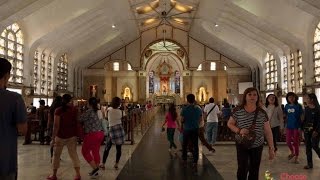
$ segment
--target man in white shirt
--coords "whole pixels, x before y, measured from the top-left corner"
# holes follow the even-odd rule
[[[207,123],[206,126],[206,130],[207,140],[210,145],[214,145],[215,144],[218,130],[218,114],[220,114],[221,113],[218,106],[215,104],[214,103],[214,98],[211,97],[209,100],[209,104],[206,105],[204,109],[204,111]]]

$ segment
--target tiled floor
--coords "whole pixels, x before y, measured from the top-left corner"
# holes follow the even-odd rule
[[[106,164],[106,171],[100,171],[100,177],[97,179],[106,180],[115,180],[127,162],[131,167],[126,167],[120,175],[118,179],[127,179],[128,175],[132,172],[130,179],[140,180],[138,176],[134,176],[140,171],[145,175],[143,179],[173,179],[177,180],[176,172],[181,172],[179,156],[175,156],[171,159],[167,151],[166,136],[164,133],[160,133],[160,123],[163,119],[162,114],[156,117],[155,126],[151,126],[150,130],[154,133],[148,133],[146,141],[142,141],[141,146],[146,148],[141,149],[144,154],[135,157],[134,151],[142,137],[140,133],[136,137],[136,145],[124,145],[122,151],[119,170],[115,170],[113,167],[115,159],[115,147],[111,149],[109,157]],[[316,180],[320,180],[320,160],[314,155],[314,168],[311,170],[304,170],[303,167],[306,164],[305,149],[303,144],[300,148],[300,164],[295,164],[288,162],[287,157],[288,153],[288,149],[286,145],[280,145],[278,150],[277,157],[272,163],[267,160],[267,146],[264,150],[260,170],[260,179],[264,179],[264,172],[269,169],[275,180],[290,175],[297,175],[294,177],[306,177],[306,179]],[[19,173],[18,180],[44,180],[51,172],[51,167],[49,153],[49,146],[42,146],[36,144],[22,146],[23,138],[20,136],[18,140],[19,144],[19,163],[18,168]],[[237,171],[235,146],[229,143],[220,143],[215,147],[217,151],[214,155],[208,155],[208,150],[200,146],[199,174],[209,168],[211,173],[215,174],[215,169],[221,174],[224,179],[228,180],[232,180],[236,179],[236,169]],[[58,173],[58,178],[62,180],[72,180],[74,173],[71,162],[67,154],[66,148],[62,156],[61,166]],[[89,166],[85,161],[81,154],[81,147],[79,144],[78,152],[81,162],[81,175],[83,180],[90,179],[87,174],[90,170]],[[145,162],[147,158],[152,158],[150,165],[143,166],[143,169],[134,169],[138,161]],[[189,175],[187,171],[184,179],[198,179],[200,176]],[[164,145],[161,148],[153,149],[158,142]],[[207,164],[206,159],[208,159],[213,165]],[[104,147],[101,146],[101,155]],[[207,180],[209,176],[203,176]],[[151,139],[150,136],[157,136]],[[174,169],[170,172],[168,169]],[[218,178],[209,178],[213,180]],[[202,151],[205,156],[202,156]],[[179,145],[178,140],[176,141]]]

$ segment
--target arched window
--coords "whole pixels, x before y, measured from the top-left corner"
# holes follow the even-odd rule
[[[9,60],[12,65],[11,75],[9,81],[9,82],[16,83],[23,83],[23,36],[20,27],[15,23],[6,28],[1,34],[0,41],[0,56],[5,58]]]
[[[303,79],[303,75],[302,60],[302,54],[300,50],[297,50],[297,68],[298,72],[297,76],[298,82],[297,81],[298,85],[298,90],[297,88],[298,93],[302,93]]]
[[[57,86],[59,90],[67,90],[68,82],[68,58],[66,53],[61,56],[57,65],[57,73],[56,86]]]
[[[284,55],[281,59],[283,66],[283,83],[282,85],[283,93],[286,94],[288,93],[288,63],[286,55],[285,57]]]
[[[290,63],[289,61],[290,65],[290,83],[291,91],[294,92],[295,92],[295,79],[296,81],[295,76],[295,66],[294,53],[290,53]]]
[[[319,23],[315,31],[314,40],[314,62],[315,82],[320,82],[320,23]]]
[[[200,64],[197,69],[197,71],[202,71],[202,64]]]
[[[265,65],[266,75],[265,73],[266,81],[266,90],[274,90],[277,86],[277,67],[276,62],[273,55],[268,53],[267,54],[265,60]]]

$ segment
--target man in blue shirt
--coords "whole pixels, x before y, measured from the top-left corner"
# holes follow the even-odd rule
[[[195,103],[195,97],[193,94],[189,94],[188,96],[187,94],[187,99],[188,105],[185,106],[182,110],[180,116],[181,114],[181,121],[183,124],[183,133],[182,158],[184,162],[185,163],[186,163],[187,157],[187,148],[189,143],[191,142],[193,147],[193,165],[192,165],[195,171],[197,170],[197,163],[199,156],[198,139],[199,123],[201,120],[202,113],[201,108],[197,105]]]
[[[17,140],[18,132],[25,134],[27,130],[27,122],[26,110],[24,102],[21,95],[17,93],[6,90],[7,85],[10,77],[10,72],[12,67],[9,61],[3,58],[0,58],[0,112],[0,149],[0,180],[13,180],[17,179]]]

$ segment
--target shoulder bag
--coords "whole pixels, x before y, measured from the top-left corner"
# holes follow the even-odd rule
[[[258,107],[255,112],[254,118],[251,126],[249,129],[249,133],[244,135],[242,135],[239,133],[238,132],[235,136],[236,145],[237,144],[243,147],[248,149],[248,148],[252,147],[251,146],[254,142],[256,138],[256,134],[254,130],[256,125],[256,121],[259,110]]]

